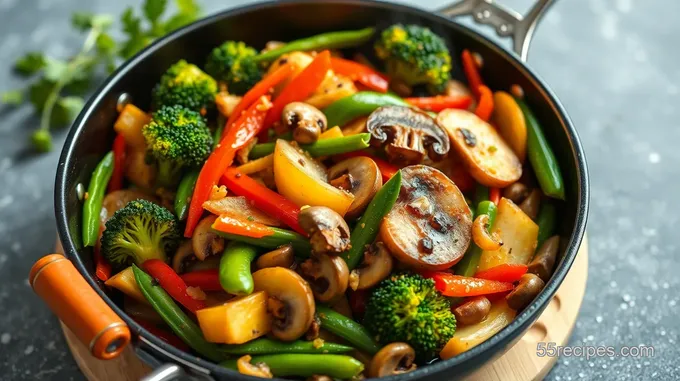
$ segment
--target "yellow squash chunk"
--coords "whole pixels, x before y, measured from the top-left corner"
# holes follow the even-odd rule
[[[327,130],[320,134],[319,138],[320,140],[325,139],[343,137],[344,135],[340,127],[336,126]]]
[[[510,308],[504,298],[492,303],[491,309],[486,319],[476,324],[459,327],[440,353],[440,357],[444,360],[451,358],[464,352],[474,347],[487,340],[506,326],[515,318],[516,311]]]
[[[523,113],[521,109],[513,97],[509,94],[503,91],[499,91],[494,93],[493,97],[494,101],[494,108],[492,116],[492,120],[503,138],[513,150],[522,163],[526,159],[527,140],[527,128]]]
[[[286,198],[300,206],[308,205],[313,206],[326,206],[335,211],[342,216],[346,213],[355,198],[352,194],[334,187],[327,182],[326,168],[322,164],[294,146],[289,142],[279,139],[276,143],[274,155],[274,175],[278,192]]]
[[[105,282],[107,286],[115,288],[127,295],[145,304],[150,304],[143,295],[137,283],[132,270],[132,266],[127,268],[114,275]]]
[[[538,225],[533,221],[516,205],[508,199],[502,198],[498,206],[497,216],[494,224],[493,231],[498,234],[504,245],[497,251],[483,251],[479,263],[478,271],[485,270],[498,265],[505,264],[528,264],[535,252],[537,243]]]
[[[304,102],[319,109],[323,109],[339,99],[352,95],[358,91],[352,80],[345,76],[337,74],[327,77],[317,89],[314,94]]]
[[[229,344],[241,344],[267,334],[271,330],[272,320],[267,311],[267,296],[265,292],[262,291],[230,300],[222,305],[199,310],[196,315],[201,329],[206,340],[210,342]]]
[[[503,139],[494,127],[469,111],[456,109],[447,109],[440,112],[437,117],[437,123],[448,132],[451,143],[451,148],[462,160],[472,177],[480,183],[486,186],[503,188],[517,181],[522,176],[522,167],[520,161],[511,148]]]
[[[142,134],[142,128],[151,120],[150,116],[132,104],[127,104],[119,115],[114,125],[114,130],[118,133],[122,135],[127,144],[139,150],[145,150],[146,146],[145,140]]]

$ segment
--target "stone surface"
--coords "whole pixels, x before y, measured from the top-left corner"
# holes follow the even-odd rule
[[[677,195],[680,152],[677,148],[680,95],[680,73],[677,46],[679,3],[674,1],[610,0],[562,0],[555,5],[537,31],[529,62],[561,98],[579,131],[588,155],[591,174],[592,200],[588,230],[590,235],[590,273],[585,301],[570,344],[576,346],[654,346],[654,358],[562,357],[547,379],[551,380],[674,380],[680,378],[678,363],[679,326],[677,319],[680,289],[677,233],[680,211]],[[79,380],[83,378],[67,351],[55,317],[31,291],[26,279],[30,265],[40,256],[51,251],[54,245],[53,180],[59,149],[39,157],[25,150],[25,140],[38,122],[28,106],[16,110],[0,109],[0,338],[0,378],[4,380]],[[21,86],[26,83],[11,74],[9,64],[26,51],[38,50],[63,57],[77,50],[82,38],[69,28],[70,12],[83,7],[94,12],[119,13],[130,0],[116,2],[97,0],[87,2],[38,0],[32,1],[0,0],[0,92]],[[207,13],[223,8],[225,1],[203,1]],[[504,2],[521,10],[528,7],[530,0],[508,0]],[[433,9],[447,1],[412,2]],[[66,131],[56,131],[55,147],[61,147]],[[230,1],[234,6],[244,1]]]

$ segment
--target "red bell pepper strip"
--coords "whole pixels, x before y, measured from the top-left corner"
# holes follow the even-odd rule
[[[384,93],[389,89],[389,81],[387,76],[367,66],[357,62],[337,57],[331,57],[331,68],[335,73],[349,77],[353,81],[358,82],[371,90]]]
[[[269,226],[256,222],[242,220],[225,214],[217,218],[211,228],[221,232],[254,238],[260,238],[273,235],[274,231]]]
[[[512,290],[514,284],[507,282],[502,282],[477,278],[461,276],[446,272],[427,272],[422,275],[427,278],[432,278],[435,282],[435,288],[445,296],[456,297],[466,297],[491,294]]]
[[[225,125],[225,129],[222,136],[224,137],[230,126],[241,116],[242,112],[249,107],[262,96],[268,94],[270,90],[290,76],[296,71],[296,65],[291,62],[282,66],[271,74],[266,76],[246,93],[234,109]]]
[[[475,114],[480,118],[485,121],[489,121],[494,108],[493,95],[491,91],[488,87],[482,85],[478,87],[480,95],[479,101],[475,110]]]
[[[114,140],[113,144],[114,166],[111,178],[110,178],[108,186],[108,191],[109,193],[123,188],[124,171],[126,150],[126,143],[122,134],[118,134]]]
[[[263,128],[263,123],[268,111],[271,107],[270,96],[266,95],[261,97],[254,103],[240,116],[205,162],[195,185],[188,214],[184,235],[188,238],[192,236],[193,232],[203,213],[203,203],[208,199],[213,186],[217,184],[220,178],[228,167],[232,164],[236,151],[245,145]]]
[[[265,128],[271,127],[281,116],[281,112],[286,105],[292,102],[303,101],[311,95],[324,80],[328,71],[331,67],[330,56],[330,52],[326,50],[317,55],[311,63],[288,83],[274,101],[274,105],[268,113],[264,123]]]
[[[102,241],[98,240],[94,248],[95,273],[98,279],[99,279],[103,282],[105,282],[110,278],[112,270],[111,264],[105,259],[101,253],[101,242]],[[100,228],[99,237],[100,237],[105,226],[100,223]]]
[[[181,350],[185,351],[189,351],[190,349],[183,341],[173,334],[163,329],[159,328],[152,324],[146,321],[136,318],[132,318],[135,322],[155,336],[156,336],[165,342]]]
[[[207,307],[204,301],[192,298],[187,292],[187,286],[178,274],[168,265],[164,262],[158,259],[151,259],[146,261],[142,265],[143,269],[152,276],[169,295],[178,302],[190,311],[194,313],[199,310]]]
[[[472,102],[472,98],[466,95],[446,96],[438,95],[440,96],[428,97],[417,97],[405,98],[404,100],[410,104],[423,110],[438,112],[448,108],[463,109],[467,109]]]
[[[371,159],[375,162],[379,169],[382,175],[383,183],[387,182],[399,169],[398,167],[384,160],[374,156],[368,153],[360,151],[355,151],[347,153],[340,155],[344,158],[359,157],[367,157]]]
[[[512,283],[520,280],[520,277],[526,273],[528,269],[528,266],[523,264],[501,264],[488,269],[477,272],[474,276],[476,278],[484,279],[502,282],[508,282]]]
[[[237,195],[245,197],[248,200],[258,209],[276,218],[304,236],[308,234],[299,226],[298,219],[300,208],[294,203],[288,200],[279,194],[262,185],[247,175],[240,173],[237,168],[231,167],[226,170],[222,179],[222,184],[226,185],[227,189]]]
[[[489,200],[493,202],[494,204],[498,206],[500,201],[501,196],[501,192],[500,188],[495,187],[491,187],[490,189],[489,187]]]
[[[467,79],[468,84],[471,90],[478,100],[480,97],[479,86],[483,85],[483,82],[479,73],[478,68],[474,59],[470,51],[466,49],[462,53],[462,64],[465,75]]]
[[[204,291],[223,291],[222,287],[219,280],[219,274],[217,269],[205,269],[207,270],[202,270],[185,273],[180,276],[187,286],[194,287],[198,287]]]

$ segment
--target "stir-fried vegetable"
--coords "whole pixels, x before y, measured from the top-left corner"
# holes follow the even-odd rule
[[[362,91],[339,100],[326,107],[323,111],[327,118],[329,126],[341,126],[360,116],[368,115],[379,107],[389,105],[403,106],[408,107],[409,105],[406,101],[390,93],[383,94],[375,92],[366,91]]]
[[[248,295],[253,292],[254,286],[252,275],[250,270],[252,262],[257,255],[257,250],[252,246],[246,244],[235,242],[228,244],[220,260],[219,275],[220,283],[225,291],[233,295]]]
[[[87,192],[84,196],[85,200],[83,207],[82,239],[84,246],[94,246],[98,237],[100,225],[100,213],[107,186],[114,169],[113,152],[108,152],[95,169],[90,180]]]

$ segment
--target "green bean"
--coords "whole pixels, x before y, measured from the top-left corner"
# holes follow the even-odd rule
[[[360,116],[368,115],[376,109],[382,106],[393,105],[411,107],[406,101],[395,95],[387,93],[386,94],[368,91],[362,91],[338,100],[322,110],[327,118],[327,126],[342,126],[354,119]]]
[[[351,47],[360,45],[369,40],[374,33],[375,28],[365,28],[360,30],[340,31],[325,33],[297,40],[291,41],[280,47],[260,54],[254,57],[255,62],[265,62],[272,61],[284,54],[296,51],[305,51],[329,49],[338,49]]]
[[[322,374],[333,378],[344,379],[351,379],[360,374],[364,369],[364,364],[352,357],[344,355],[332,354],[274,354],[268,355],[252,356],[250,364],[258,364],[263,363],[267,365],[274,377],[296,376],[301,377],[310,377],[317,374]],[[221,366],[234,370],[238,370],[237,363],[238,359],[230,359],[220,363]]]
[[[540,248],[545,241],[554,234],[556,225],[556,209],[554,204],[548,201],[544,201],[539,212],[539,214],[536,220],[537,224],[539,228],[537,240],[537,248]]]
[[[108,183],[112,175],[114,168],[113,152],[109,151],[96,167],[91,177],[83,206],[83,224],[82,237],[84,246],[95,246],[99,235],[100,223],[100,215],[105,194]]]
[[[472,240],[468,249],[460,262],[456,265],[455,274],[470,277],[476,273],[478,264],[483,250],[476,245]],[[495,222],[497,210],[496,205],[490,201],[481,201],[476,209],[475,218],[483,214],[487,214],[489,217],[489,231]]]
[[[198,353],[207,358],[213,361],[220,361],[226,357],[219,352],[217,345],[207,342],[204,338],[202,332],[193,320],[189,318],[160,285],[156,282],[146,273],[134,264],[132,266],[134,275],[141,292],[154,309],[177,336]]]
[[[327,156],[350,152],[368,148],[371,136],[369,133],[362,133],[343,137],[322,139],[310,144],[300,145],[300,147],[314,157],[323,156]],[[263,157],[273,153],[275,148],[275,142],[254,145],[249,154],[249,159],[255,159]]]
[[[253,355],[271,354],[292,353],[327,354],[346,353],[355,349],[352,347],[336,343],[326,342],[317,347],[313,341],[309,341],[299,340],[291,342],[284,342],[268,338],[260,338],[243,344],[235,345],[224,345],[219,348],[220,352],[229,355],[244,355],[248,354]]]
[[[238,242],[230,242],[225,249],[220,260],[219,269],[219,280],[222,287],[227,293],[235,295],[248,295],[252,293],[254,288],[254,284],[251,271],[251,262],[257,257],[257,251],[254,246]]]
[[[366,245],[371,244],[375,239],[378,233],[380,224],[387,213],[389,213],[395,203],[400,191],[402,178],[401,171],[397,171],[388,182],[386,182],[376,194],[360,219],[350,234],[351,249],[341,254],[342,258],[346,261],[349,269],[352,270],[358,266],[361,262]]]
[[[275,232],[272,235],[256,238],[221,232],[213,230],[219,235],[227,239],[245,243],[264,248],[273,249],[289,243],[292,245],[297,256],[302,257],[308,257],[311,251],[311,247],[309,241],[301,235],[295,232],[288,230],[273,227],[269,227]]]
[[[538,122],[526,103],[520,99],[516,99],[518,104],[522,110],[526,121],[527,131],[527,154],[540,186],[544,193],[548,196],[563,200],[565,199],[565,194],[564,183],[560,171],[559,164],[547,140],[544,135]]]
[[[196,182],[200,173],[200,170],[193,170],[185,175],[180,182],[179,186],[178,186],[174,202],[175,213],[180,221],[186,219],[188,213],[190,202]]]
[[[353,320],[325,306],[316,304],[316,313],[321,323],[322,328],[346,340],[358,349],[373,355],[379,351],[380,347],[365,327]]]

